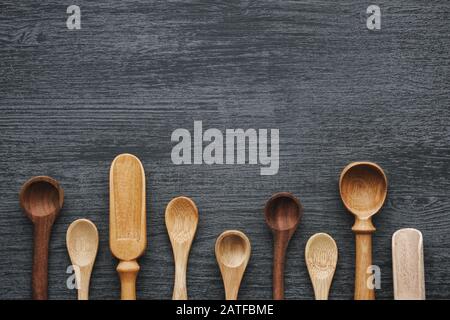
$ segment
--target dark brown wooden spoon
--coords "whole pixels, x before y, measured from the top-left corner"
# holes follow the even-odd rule
[[[303,208],[299,200],[291,194],[286,192],[281,192],[273,195],[267,202],[265,208],[265,217],[266,223],[272,231],[274,240],[273,280],[273,298],[276,300],[280,300],[284,299],[284,272],[286,252],[288,244],[298,225],[303,214]]]
[[[33,266],[32,283],[33,299],[38,300],[46,300],[48,297],[48,250],[51,231],[52,226],[63,204],[64,194],[63,190],[57,181],[47,176],[38,176],[30,179],[23,185],[19,195],[20,204],[24,212],[34,225],[34,247]]]

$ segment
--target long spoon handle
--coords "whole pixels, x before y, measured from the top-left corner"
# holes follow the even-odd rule
[[[121,300],[136,300],[136,279],[140,268],[137,262],[135,261],[121,261],[117,267],[116,271],[117,270],[119,274],[121,282]]]
[[[284,300],[284,276],[285,262],[286,250],[289,239],[288,233],[284,232],[275,232],[274,235],[274,251],[273,274],[273,300]]]
[[[41,218],[34,221],[34,246],[32,280],[32,285],[33,299],[38,300],[48,300],[48,257],[50,233],[53,221],[49,219]]]
[[[92,266],[88,265],[90,266],[84,267],[80,267],[79,270],[75,270],[76,274],[78,287],[78,300],[88,300],[89,296],[89,287],[91,272]]]
[[[355,289],[354,300],[375,300],[375,294],[374,289],[371,283],[369,283],[369,277],[371,277],[370,269],[369,269],[372,265],[372,233],[356,233],[356,259],[355,282]]]
[[[186,257],[177,257],[177,258],[175,262],[175,278],[173,294],[173,300],[187,300],[187,291],[186,280],[187,258],[187,254]]]

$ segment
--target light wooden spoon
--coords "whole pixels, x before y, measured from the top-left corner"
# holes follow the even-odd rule
[[[372,222],[372,216],[378,212],[384,204],[387,193],[387,179],[381,167],[374,163],[368,162],[354,162],[345,167],[341,174],[339,183],[341,198],[345,207],[355,216],[355,222],[352,228],[356,238],[355,294],[354,295],[354,300],[375,300],[375,293],[373,287],[368,285],[368,280],[371,275],[368,271],[372,264],[372,233],[376,230]]]
[[[317,233],[309,238],[305,250],[305,258],[308,270],[313,286],[316,300],[328,300],[329,292],[335,271],[338,258],[338,251],[336,243],[332,237],[325,233]]]
[[[423,246],[423,238],[421,232],[418,230],[410,228],[400,229],[393,234],[392,241],[393,274],[394,292],[394,296],[395,300],[425,300],[425,282],[424,269]]]
[[[217,239],[215,245],[215,252],[217,261],[222,275],[225,291],[226,300],[237,300],[240,284],[251,254],[251,248],[250,241],[244,233],[236,230],[229,230],[222,233]]]
[[[177,197],[170,201],[166,208],[165,215],[165,221],[172,247],[175,265],[175,280],[173,292],[173,300],[187,300],[187,293],[186,276],[189,253],[196,231],[198,223],[198,210],[194,202],[190,199],[186,197]]]
[[[97,253],[99,240],[98,232],[94,223],[86,219],[79,219],[73,222],[72,222],[67,231],[66,238],[66,242],[69,255],[74,268],[78,291],[78,300],[88,300],[89,294],[89,286],[91,274]]]
[[[146,204],[145,175],[143,167],[139,159],[133,155],[129,154],[121,154],[114,159],[110,169],[110,248],[113,255],[120,261],[117,267],[121,282],[121,300],[136,300],[136,281],[137,275],[140,269],[137,259],[143,254],[147,244],[146,227]]]

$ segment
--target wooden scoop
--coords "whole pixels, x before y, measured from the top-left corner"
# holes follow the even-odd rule
[[[355,222],[352,229],[356,236],[356,259],[355,282],[355,292],[354,296],[355,300],[375,300],[375,293],[373,288],[368,282],[371,275],[368,271],[372,263],[372,233],[376,230],[372,223],[372,216],[378,212],[384,204],[387,193],[387,179],[382,169],[377,164],[369,162],[354,162],[345,167],[341,174],[339,183],[340,189],[340,194],[344,205],[355,217]]]
[[[72,265],[74,268],[78,291],[78,300],[88,300],[89,294],[89,286],[92,269],[96,258],[99,241],[98,231],[94,223],[86,219],[79,219],[73,222],[72,222],[67,231],[66,238],[67,249],[71,260]]]
[[[241,281],[250,257],[251,249],[250,241],[244,233],[236,230],[229,230],[222,233],[217,239],[215,245],[215,251],[216,257],[222,276],[225,289],[226,300],[237,300],[238,293]]]
[[[410,228],[402,229],[395,232],[392,238],[393,275],[394,289],[394,296],[395,300],[425,300],[425,282],[424,269],[423,246],[423,240],[421,232],[418,230]]]
[[[338,251],[336,243],[332,237],[325,233],[317,233],[309,238],[305,250],[305,258],[308,270],[313,286],[316,300],[328,300],[329,292],[335,271],[338,257]]]
[[[20,204],[24,212],[34,225],[34,249],[33,264],[32,283],[33,299],[40,300],[46,300],[48,297],[48,252],[50,235],[52,226],[63,205],[64,193],[58,182],[50,177],[44,176],[38,176],[30,179],[23,185],[19,195]]]
[[[129,154],[121,154],[115,158],[111,166],[110,173],[110,248],[113,255],[121,261],[117,267],[121,282],[121,299],[126,300],[136,300],[136,280],[138,272],[140,268],[136,260],[142,255],[146,247],[146,211],[145,188],[145,175],[143,167],[139,159],[133,155]]]
[[[173,300],[187,300],[186,272],[190,248],[196,232],[198,221],[198,210],[194,202],[190,199],[186,197],[178,197],[171,200],[167,206],[165,213],[165,221],[169,236],[172,245],[175,265],[175,280],[173,294]]]
[[[297,228],[303,213],[303,209],[298,199],[291,194],[286,192],[281,192],[273,195],[266,204],[265,209],[265,215],[266,223],[272,231],[274,239],[274,250],[273,273],[273,298],[276,300],[280,300],[284,299],[284,272],[286,252],[289,241]]]

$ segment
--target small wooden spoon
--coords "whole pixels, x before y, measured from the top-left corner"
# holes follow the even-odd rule
[[[121,300],[136,300],[136,280],[140,267],[136,260],[144,253],[147,244],[146,227],[146,199],[145,176],[144,170],[141,162],[136,156],[129,154],[121,154],[114,159],[110,169],[110,248],[113,255],[120,261],[117,267],[121,282]]]
[[[189,253],[196,231],[198,223],[198,210],[194,202],[190,199],[186,197],[177,197],[170,201],[166,208],[165,215],[165,221],[169,236],[172,246],[175,265],[175,280],[173,292],[173,300],[187,300],[187,294],[186,275]]]
[[[311,236],[306,245],[305,252],[305,258],[308,270],[313,286],[316,300],[328,300],[329,292],[335,271],[338,257],[338,251],[336,243],[332,237],[325,233],[318,233],[312,236]]]
[[[251,254],[251,248],[250,241],[244,233],[236,230],[229,230],[222,233],[217,239],[215,245],[215,251],[216,257],[222,276],[225,289],[226,300],[237,300],[240,284]]]
[[[372,216],[380,210],[385,201],[387,193],[387,179],[382,169],[377,164],[369,162],[354,162],[345,167],[341,174],[339,184],[341,198],[345,207],[355,216],[355,222],[352,229],[356,236],[356,259],[355,282],[355,300],[375,300],[375,294],[374,289],[370,287],[367,282],[371,274],[367,272],[372,264],[372,233],[376,230],[372,222]]]
[[[86,219],[79,219],[73,222],[72,222],[67,231],[66,238],[66,244],[71,261],[74,268],[78,291],[78,300],[88,300],[89,294],[89,286],[91,274],[97,253],[99,240],[98,232],[94,223]]]
[[[47,176],[38,176],[30,179],[23,185],[19,195],[20,204],[24,212],[34,225],[34,249],[33,264],[32,283],[33,299],[40,300],[46,300],[48,297],[48,254],[50,235],[53,224],[63,205],[64,193],[62,189],[57,181]]]
[[[407,228],[405,229],[401,229],[395,232],[392,238],[393,277],[394,289],[394,300],[425,300],[425,282],[424,269],[423,246],[423,238],[421,233],[418,229]]]
[[[273,298],[276,300],[280,300],[284,299],[284,272],[286,253],[289,241],[297,228],[303,214],[303,209],[299,200],[291,194],[286,192],[281,192],[273,195],[267,202],[265,208],[265,217],[266,223],[272,231],[274,239],[274,251],[273,274]]]

